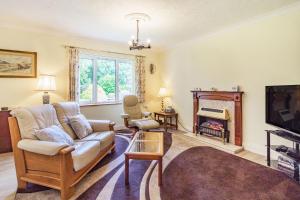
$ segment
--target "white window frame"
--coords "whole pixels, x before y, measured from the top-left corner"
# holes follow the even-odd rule
[[[132,63],[132,71],[133,81],[132,85],[133,93],[134,95],[136,93],[135,82],[135,75],[134,58],[122,58],[115,56],[117,57],[111,56],[113,57],[107,56],[103,56],[95,54],[81,53],[80,52],[79,59],[88,59],[92,60],[93,70],[93,83],[92,100],[90,101],[81,101],[80,98],[80,74],[78,74],[78,80],[79,84],[78,91],[79,96],[78,100],[80,105],[99,105],[116,104],[120,104],[122,100],[119,100],[119,71],[119,63],[123,62],[127,62]],[[97,66],[96,64],[97,60],[110,60],[114,62],[115,64],[115,100],[113,101],[103,101],[101,102],[97,101],[97,76],[95,75],[97,72]],[[80,73],[80,70],[78,70],[78,73]]]

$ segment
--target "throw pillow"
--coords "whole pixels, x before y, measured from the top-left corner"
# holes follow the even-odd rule
[[[52,142],[65,143],[69,145],[74,145],[74,142],[72,138],[59,127],[55,125],[53,125],[51,126],[43,129],[37,130],[35,131],[35,135],[39,140]]]
[[[93,130],[87,119],[86,119],[84,115],[80,114],[75,116],[69,117],[69,122],[75,133],[79,139],[81,139],[87,136],[93,132]]]

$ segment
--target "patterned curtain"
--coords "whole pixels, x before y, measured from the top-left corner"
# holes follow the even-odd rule
[[[140,103],[143,103],[145,100],[145,57],[143,56],[136,56],[136,66],[135,70],[136,88],[136,93]]]
[[[79,101],[79,49],[74,47],[69,47],[69,100],[72,101]]]

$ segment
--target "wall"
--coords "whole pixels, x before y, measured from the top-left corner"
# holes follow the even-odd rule
[[[258,19],[246,23],[209,36],[203,37],[180,43],[165,53],[164,57],[165,63],[164,75],[165,75],[164,83],[172,92],[172,102],[177,111],[179,112],[180,120],[188,129],[192,130],[192,97],[190,90],[194,88],[200,88],[208,90],[212,87],[216,87],[220,90],[230,90],[232,86],[239,85],[245,93],[244,98],[243,117],[244,145],[246,149],[265,155],[266,136],[264,130],[272,127],[265,124],[265,85],[288,84],[300,84],[300,8],[298,7]]]
[[[32,51],[37,52],[38,56],[37,62],[38,70],[38,74],[44,73],[56,75],[57,91],[50,93],[52,102],[65,101],[68,97],[68,56],[64,45],[70,45],[99,50],[106,50],[123,53],[130,53],[126,44],[119,44],[84,38],[74,37],[68,35],[56,34],[50,34],[43,32],[20,30],[12,28],[0,28],[0,49],[8,49],[26,51]],[[0,91],[1,95],[0,100],[0,107],[6,106],[13,107],[33,105],[36,105],[41,103],[42,92],[35,91],[37,79],[31,78],[0,78]],[[159,99],[154,98],[160,87],[160,62],[156,52],[152,50],[137,53],[143,53],[146,57],[146,87],[147,91],[146,96],[146,101],[145,105],[151,110],[159,109]],[[103,105],[101,106],[85,107],[81,109],[88,117],[104,119],[111,119],[121,124],[120,114],[122,111],[122,105]],[[157,68],[157,72],[151,76],[149,73],[149,63],[154,63]]]

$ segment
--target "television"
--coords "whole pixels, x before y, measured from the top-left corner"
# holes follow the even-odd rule
[[[265,93],[266,91],[266,123],[280,128],[295,134],[300,134],[300,85],[282,85],[280,86],[266,86]]]

